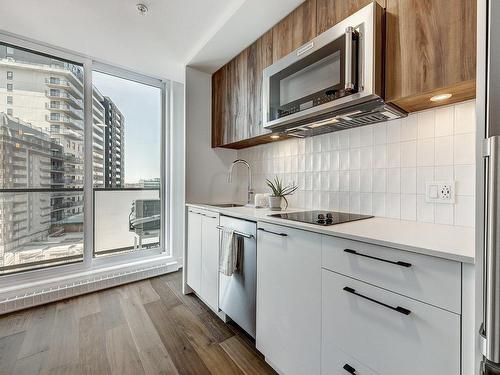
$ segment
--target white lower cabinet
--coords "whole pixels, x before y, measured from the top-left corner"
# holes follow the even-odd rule
[[[187,251],[186,271],[187,283],[199,296],[205,303],[215,311],[218,311],[218,277],[219,273],[218,269],[219,255],[219,231],[217,227],[219,223],[219,214],[209,211],[189,209],[188,214]]]
[[[256,344],[257,349],[264,354],[266,359],[279,373],[289,375],[320,375],[321,311],[321,235],[308,232],[259,222],[257,233],[257,318]]]
[[[187,242],[186,277],[187,283],[195,292],[200,293],[201,289],[201,255],[202,233],[201,229],[202,225],[202,217],[203,217],[199,211],[189,209],[188,212],[187,235]]]
[[[350,372],[342,368],[346,365],[354,369],[356,374],[407,375],[460,375],[460,331],[460,315],[415,300],[327,270],[322,270],[322,375],[339,374],[345,375]]]
[[[219,215],[212,213],[207,213],[202,218],[202,232],[201,273],[201,287],[200,296],[213,310],[218,311],[218,297],[219,263],[219,231],[217,227],[219,223]]]

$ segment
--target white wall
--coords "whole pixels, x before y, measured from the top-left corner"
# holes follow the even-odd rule
[[[474,226],[475,168],[475,101],[470,101],[458,104],[411,114],[406,118],[303,139],[295,139],[267,144],[239,151],[237,156],[250,162],[254,171],[254,185],[256,192],[266,192],[265,179],[277,175],[289,183],[293,181],[299,185],[299,191],[289,200],[291,206],[309,209],[329,209],[409,220],[470,227]],[[456,180],[456,201],[454,205],[425,203],[425,183],[435,181],[450,181]],[[245,189],[246,177],[239,179],[240,191]]]
[[[230,165],[237,157],[237,152],[233,150],[217,149],[211,149],[211,75],[192,68],[186,67],[186,170],[185,183],[186,201],[191,203],[202,202],[208,203],[225,202],[230,202],[234,201],[237,184],[227,184],[227,175]]]
[[[170,174],[170,199],[168,203],[170,207],[170,217],[166,224],[170,226],[170,248],[174,259],[179,259],[183,257],[184,245],[184,229],[185,195],[185,119],[184,110],[185,106],[184,95],[184,84],[173,82],[172,81],[168,106],[170,110],[170,120],[171,126],[170,131],[171,149],[167,150],[170,160],[169,170]]]

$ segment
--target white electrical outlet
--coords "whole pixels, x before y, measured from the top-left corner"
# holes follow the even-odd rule
[[[450,204],[454,203],[455,199],[455,181],[449,181],[447,182],[426,182],[426,201],[432,203],[446,203]]]

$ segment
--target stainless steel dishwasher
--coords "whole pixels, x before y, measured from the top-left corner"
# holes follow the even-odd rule
[[[220,216],[220,227],[232,228],[235,232],[235,235],[239,235],[244,242],[243,247],[243,252],[240,256],[238,271],[229,277],[219,272],[219,308],[232,320],[254,338],[256,334],[256,223],[226,216]]]

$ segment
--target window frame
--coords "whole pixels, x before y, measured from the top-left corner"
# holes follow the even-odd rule
[[[93,242],[94,232],[93,203],[92,147],[85,147],[84,162],[84,240],[83,261],[50,266],[42,268],[22,270],[0,276],[3,285],[2,290],[8,290],[15,287],[21,283],[42,283],[49,279],[59,278],[102,271],[114,267],[124,266],[138,262],[159,261],[163,262],[167,259],[173,259],[174,253],[170,246],[171,230],[171,224],[166,221],[170,216],[170,187],[172,182],[170,178],[170,153],[166,150],[171,148],[170,131],[171,122],[170,103],[172,85],[170,80],[143,74],[102,62],[98,59],[62,48],[43,43],[6,32],[0,30],[0,43],[26,49],[36,53],[44,54],[83,65],[84,73],[84,145],[91,145],[93,137],[92,130],[92,71],[95,70],[159,88],[161,92],[161,129],[160,196],[162,208],[161,213],[161,225],[160,244],[158,248],[109,256],[95,257]]]

